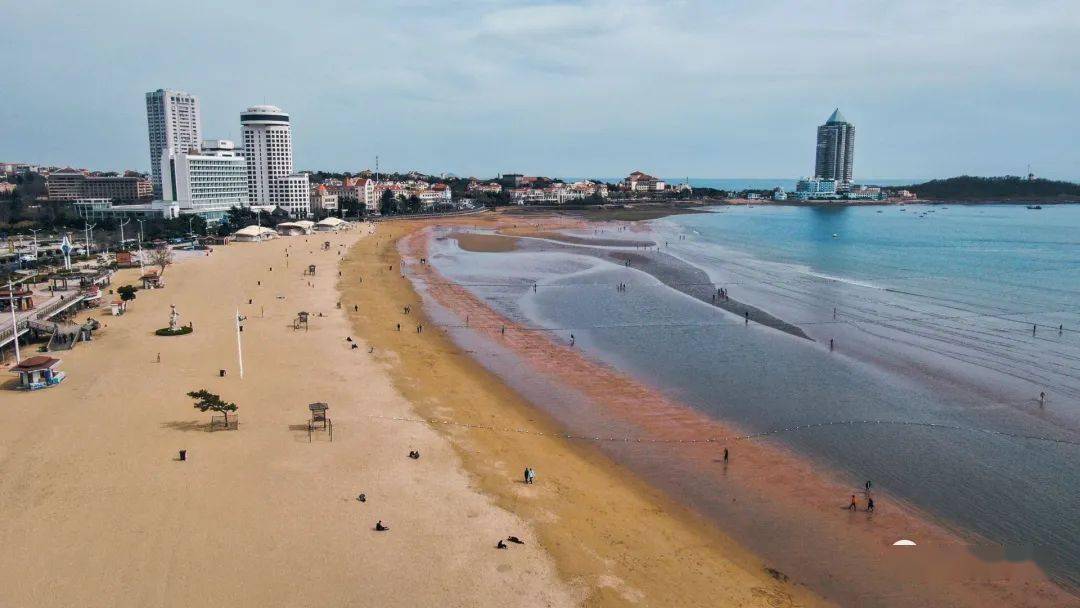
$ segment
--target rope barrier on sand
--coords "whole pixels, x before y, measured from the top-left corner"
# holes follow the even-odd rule
[[[736,442],[833,426],[893,425],[986,434],[1022,440],[1029,440],[1068,445],[1080,446],[1080,441],[1067,439],[967,427],[940,423],[890,420],[853,420],[831,421],[803,424],[740,435],[692,439],[663,439],[634,437],[594,436],[554,432],[550,433],[524,428],[498,427],[493,425],[471,424],[435,418],[429,419],[371,414],[366,417],[392,421],[450,426],[478,430],[554,437],[572,440],[611,443],[662,444],[714,444],[726,441]]]

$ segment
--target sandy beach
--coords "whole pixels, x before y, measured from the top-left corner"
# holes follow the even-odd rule
[[[487,214],[475,217],[359,226],[347,232],[220,246],[211,256],[185,256],[166,271],[166,289],[139,292],[128,313],[116,318],[90,312],[105,325],[92,342],[61,354],[68,379],[58,387],[32,393],[4,392],[0,418],[1,606],[328,606],[836,606],[745,547],[714,522],[641,479],[591,443],[563,439],[561,425],[482,366],[433,323],[401,267],[403,250],[408,273],[435,273],[423,258],[425,229],[436,223],[504,229],[507,234],[528,234],[515,216]],[[925,538],[949,539],[949,533],[901,509],[882,517],[880,529],[847,519],[829,524],[830,507],[822,497],[834,488],[782,450],[739,447],[737,481],[759,495],[771,485],[792,484],[775,502],[824,482],[807,523],[835,536],[849,534],[844,557],[825,555],[821,563],[850,567],[849,561],[870,555],[872,568],[900,567],[927,577],[925,589],[900,588],[895,596],[948,598],[942,605],[1062,605],[1068,601],[1030,565],[990,568],[973,560],[960,563],[962,591],[947,585],[957,579],[883,557],[882,540],[900,527],[916,527]],[[689,413],[550,341],[512,331],[516,351],[527,352],[537,374],[556,374],[553,357],[584,371],[564,377],[568,385],[611,395],[611,414],[648,426],[625,406],[629,398],[651,398],[669,424],[651,429],[662,436],[730,430]],[[240,405],[238,430],[207,432],[210,415],[194,410],[186,392],[204,388]],[[452,283],[440,286],[439,301],[492,327],[508,323]],[[309,443],[307,403],[328,402],[335,435],[317,431]],[[167,324],[170,303],[196,330],[189,336],[157,337],[152,332]],[[244,378],[239,377],[234,313],[244,314]],[[583,225],[578,218],[533,219],[544,233]],[[301,309],[312,314],[308,329],[294,329],[293,320]],[[500,551],[494,544],[511,534],[526,542]],[[526,465],[539,472],[535,486],[520,482]],[[130,269],[114,278],[114,288],[137,278]],[[510,431],[486,431],[460,425],[477,424]],[[387,533],[372,530],[379,519],[391,527]]]
[[[969,552],[970,537],[958,536],[912,506],[878,493],[889,508],[873,517],[836,517],[850,488],[820,469],[775,444],[748,443],[737,446],[739,469],[718,471],[711,451],[679,453],[688,480],[696,475],[727,477],[731,492],[754,510],[767,512],[774,529],[759,533],[789,535],[789,542],[802,548],[785,559],[790,564],[814,573],[831,595],[867,605],[983,605],[1054,606],[1075,603],[1030,562],[987,561]],[[462,319],[469,315],[478,332],[514,351],[534,374],[547,376],[604,404],[605,415],[632,423],[648,436],[671,440],[689,437],[736,435],[742,430],[699,415],[623,375],[616,373],[535,332],[521,331],[509,320],[497,314],[466,291],[445,280],[431,266],[416,263],[427,254],[426,237],[413,231],[411,226],[397,224],[396,229],[412,232],[398,248],[406,252],[409,275],[419,277],[430,297]],[[572,220],[558,218],[529,227],[514,224],[513,216],[461,222],[511,234],[544,233],[552,229],[582,227]],[[459,433],[451,428],[471,470],[483,469],[485,462],[473,463],[467,453],[488,451],[474,445],[494,440],[498,433]],[[428,410],[433,418],[479,421],[490,412],[442,404]],[[909,556],[888,550],[891,542],[906,535],[918,536],[926,548]],[[514,420],[507,428],[537,428],[545,419],[526,404],[525,419]],[[576,501],[553,504],[548,510],[565,513],[559,521],[583,516]],[[498,448],[501,454],[528,444],[518,439],[507,439]],[[604,461],[599,450],[576,445],[593,463]],[[727,556],[739,553],[730,538],[723,538]],[[507,251],[507,243],[486,239],[495,251]],[[821,546],[820,559],[809,557],[805,547]],[[755,560],[750,572],[777,567]],[[518,504],[515,494],[504,494],[504,503]],[[384,249],[383,261],[394,261],[392,249]],[[486,370],[478,366],[468,377],[482,377]],[[837,571],[860,574],[832,579]],[[614,468],[615,476],[626,477],[625,471]],[[500,487],[484,487],[498,496]],[[651,403],[645,411],[636,405],[645,402]],[[712,527],[700,524],[698,534]],[[446,352],[453,352],[454,344],[448,343]],[[406,290],[399,297],[410,298]],[[642,580],[639,574],[628,580]]]
[[[27,394],[5,390],[0,398],[0,598],[1,606],[567,606],[581,601],[583,588],[560,581],[552,559],[541,549],[529,524],[474,489],[446,439],[422,425],[385,426],[368,415],[410,415],[412,406],[394,388],[382,358],[370,355],[366,342],[350,349],[348,319],[336,306],[340,255],[365,232],[356,228],[351,232],[218,247],[211,257],[190,257],[167,269],[165,290],[141,291],[126,315],[117,318],[91,312],[106,325],[91,342],[60,354],[68,379],[58,387]],[[202,387],[239,404],[239,430],[206,432],[210,416],[195,410],[185,393]],[[334,426],[333,443],[323,434],[307,441],[308,402],[327,401]],[[152,331],[167,325],[170,303],[195,327],[191,336],[156,337]],[[236,307],[245,315],[243,380],[239,377],[233,316]],[[294,331],[291,322],[299,310],[313,312],[309,330]],[[526,542],[496,551],[495,542],[512,534]],[[136,271],[121,271],[113,287],[133,281]],[[380,518],[392,528],[388,533],[372,531]],[[308,263],[318,266],[315,277],[302,276]],[[188,451],[187,462],[176,461],[180,448]],[[406,457],[412,449],[421,451],[419,461]],[[330,239],[328,252],[316,245]]]

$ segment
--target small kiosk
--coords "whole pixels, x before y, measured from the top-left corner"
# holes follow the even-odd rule
[[[58,384],[64,380],[66,376],[64,372],[57,369],[62,360],[46,356],[35,356],[26,359],[9,370],[19,375],[20,380],[17,388],[21,390],[34,390],[51,387]]]

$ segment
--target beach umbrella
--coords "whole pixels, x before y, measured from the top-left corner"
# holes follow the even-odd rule
[[[905,539],[901,539],[893,543],[893,546],[916,546],[916,543],[913,541]]]

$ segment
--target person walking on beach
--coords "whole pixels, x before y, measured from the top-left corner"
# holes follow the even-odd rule
[[[750,316],[748,311],[746,311],[744,312],[745,324],[748,325]]]
[[[724,463],[727,463],[729,458],[729,453],[728,448],[725,447],[723,451],[723,459]]]
[[[856,498],[855,494],[851,495],[850,503],[848,509],[848,510],[853,511],[857,511]]]
[[[866,510],[868,512],[873,512],[874,510],[874,501],[872,497],[868,498]]]
[[[576,341],[575,337],[571,332],[570,337],[570,345],[573,347]]]

